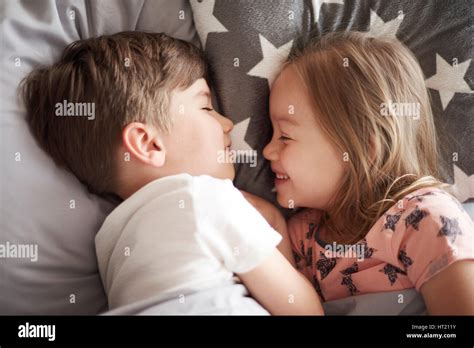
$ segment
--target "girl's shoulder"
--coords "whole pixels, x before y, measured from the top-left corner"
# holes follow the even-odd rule
[[[297,260],[303,255],[307,255],[307,250],[312,250],[314,245],[315,239],[322,215],[323,216],[324,212],[316,209],[304,208],[291,217],[287,222],[287,230],[291,243],[295,258]]]
[[[472,220],[461,204],[456,198],[446,191],[442,189],[433,187],[427,187],[412,192],[401,199],[389,209],[383,215],[380,219],[383,224],[383,229],[387,229],[395,232],[396,227],[402,227],[401,230],[419,230],[421,223],[428,221],[435,222],[435,224],[443,224],[449,220],[462,220],[472,227]],[[397,225],[400,221],[402,226]]]
[[[403,198],[407,206],[422,205],[429,209],[455,209],[459,211],[465,212],[460,202],[452,195],[445,190],[437,187],[428,187],[419,189],[408,194]]]
[[[418,290],[424,282],[454,262],[465,259],[474,259],[474,223],[457,199],[447,192],[438,188],[423,188],[407,195],[393,206],[379,219],[366,236],[367,241],[370,246],[378,250],[383,259],[408,276]]]
[[[306,229],[308,225],[318,225],[324,212],[316,209],[305,208],[295,214],[288,220],[287,225],[289,233],[294,236]]]

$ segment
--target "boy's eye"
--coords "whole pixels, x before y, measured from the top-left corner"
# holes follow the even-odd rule
[[[208,107],[205,107],[201,109],[211,112],[209,111],[213,111],[213,109]]]
[[[292,139],[288,137],[287,137],[283,135],[279,137],[279,140],[283,141],[290,140]]]

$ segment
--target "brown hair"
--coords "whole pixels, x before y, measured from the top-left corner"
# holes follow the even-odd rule
[[[349,32],[328,34],[294,52],[286,63],[294,68],[310,96],[311,106],[318,124],[335,146],[348,158],[346,174],[333,201],[332,208],[325,216],[324,220],[331,236],[340,243],[353,243],[363,238],[370,228],[385,212],[388,208],[407,194],[424,187],[444,185],[438,178],[438,152],[436,135],[428,92],[425,86],[423,73],[414,55],[400,42],[373,38],[360,33]],[[412,103],[418,108],[418,117],[396,115],[390,107],[393,103],[404,105]]]
[[[86,184],[91,192],[103,195],[113,194],[116,189],[116,150],[120,142],[121,131],[128,124],[135,121],[150,124],[164,131],[169,131],[173,121],[168,112],[170,92],[176,88],[187,88],[198,79],[203,77],[207,79],[207,68],[202,52],[190,43],[160,34],[137,32],[123,32],[115,34],[77,41],[67,46],[58,62],[51,66],[34,70],[20,84],[21,94],[26,105],[28,125],[39,144],[54,160],[59,165],[65,167],[76,175],[80,181]],[[78,106],[93,105],[94,117],[56,117],[58,109],[69,104]]]

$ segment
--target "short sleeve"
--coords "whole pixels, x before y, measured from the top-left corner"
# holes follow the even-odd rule
[[[425,282],[455,262],[462,260],[474,260],[474,224],[459,202],[447,193],[440,191],[433,191],[411,196],[406,201],[406,208],[394,227],[394,237],[392,241],[392,248],[402,272],[406,272],[408,277],[418,291]]]
[[[210,254],[222,262],[227,269],[234,273],[246,273],[255,268],[273,252],[282,239],[281,235],[272,228],[258,211],[247,201],[239,190],[234,187],[231,181],[212,178],[208,176],[194,177],[193,190],[193,202],[198,223],[198,231],[197,235],[203,247],[207,248]]]
[[[321,215],[320,211],[312,209],[305,209],[289,219],[287,226],[292,248],[293,255],[298,269],[304,272],[306,269],[308,255],[312,254],[311,245],[315,237],[314,234],[320,221]]]

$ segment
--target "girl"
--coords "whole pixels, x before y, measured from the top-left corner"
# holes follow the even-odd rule
[[[274,133],[270,143],[264,148],[264,156],[271,162],[279,205],[304,208],[289,220],[281,249],[290,260],[294,257],[298,268],[311,281],[323,301],[364,294],[414,288],[422,294],[429,314],[474,314],[474,224],[457,200],[442,189],[447,186],[437,179],[437,149],[435,128],[422,72],[414,56],[400,43],[380,40],[355,33],[328,34],[317,42],[305,47],[291,56],[272,86],[270,100],[270,112]],[[264,204],[258,201],[261,211]]]

